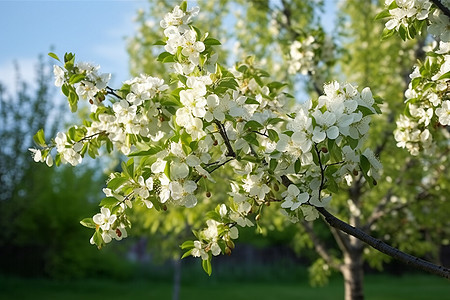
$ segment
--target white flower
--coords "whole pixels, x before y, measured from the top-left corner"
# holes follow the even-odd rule
[[[125,227],[123,226],[119,226],[121,227],[117,227],[114,233],[115,233],[113,237],[114,239],[118,241],[122,240],[122,239],[127,237],[127,232]]]
[[[293,184],[289,184],[287,191],[282,194],[285,200],[281,205],[282,208],[290,208],[292,211],[297,209],[301,204],[306,203],[309,199],[309,194],[305,192],[301,193],[297,186]]]
[[[145,180],[144,179],[142,176],[139,176],[138,181],[139,187],[134,189],[135,193],[139,195],[141,198],[146,199],[150,196],[149,192],[153,190],[153,178],[151,177]]]
[[[35,162],[42,162],[44,161],[44,157],[43,159],[42,154],[40,150],[38,149],[30,148],[28,149],[32,154],[32,156]]]
[[[65,74],[64,70],[60,67],[54,64],[53,71],[55,78],[55,86],[60,87],[64,84],[65,80]]]
[[[447,100],[442,103],[441,107],[437,108],[436,111],[436,115],[437,115],[439,119],[439,123],[440,123],[445,126],[448,125],[450,125],[450,101],[448,100]]]
[[[301,206],[300,209],[301,209],[306,221],[312,221],[318,218],[319,218],[319,214],[317,210],[312,206],[307,205],[305,206]]]
[[[197,257],[201,257],[203,261],[204,260],[207,260],[209,256],[208,255],[204,249],[203,250],[201,242],[197,240],[198,241],[194,241],[194,247],[191,252],[192,256]]]
[[[252,196],[257,196],[259,200],[263,200],[264,199],[266,194],[270,192],[270,189],[262,180],[263,173],[261,171],[259,174],[253,175],[249,174],[246,178],[242,180],[244,183],[243,187],[245,191],[249,193],[251,197]]]
[[[108,208],[102,207],[101,209],[101,213],[94,215],[93,220],[96,224],[100,226],[100,228],[104,231],[108,231],[111,227],[111,225],[115,222],[117,217],[115,214],[110,215],[112,214]]]

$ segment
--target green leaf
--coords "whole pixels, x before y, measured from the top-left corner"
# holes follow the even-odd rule
[[[450,78],[450,72],[448,72],[444,74],[439,77],[438,80],[446,79]]]
[[[366,116],[374,114],[374,113],[370,108],[363,106],[358,106],[358,108],[363,114],[363,116]]]
[[[245,100],[245,104],[254,104],[258,105],[260,104],[257,100],[253,98],[247,97],[246,102]]]
[[[339,191],[338,185],[337,184],[333,179],[329,179],[326,184],[326,189],[332,193],[338,193]]]
[[[189,250],[182,255],[181,259],[185,258],[186,257],[191,255],[193,249],[191,249]]]
[[[48,55],[53,58],[61,62],[61,61],[58,56],[54,53],[53,52],[49,52]]]
[[[278,133],[273,129],[268,129],[267,133],[268,133],[269,138],[271,141],[278,142],[279,138]]]
[[[216,39],[208,37],[209,38],[207,38],[202,42],[206,45],[221,45],[220,41]]]
[[[84,78],[85,80],[85,75],[83,74],[74,74],[70,77],[69,82],[70,85],[75,84],[83,80]]]
[[[217,221],[217,222],[221,222],[222,220],[221,216],[220,215],[220,214],[215,211],[210,211],[208,212],[207,212],[205,216],[207,219],[211,219]]]
[[[162,45],[160,46],[166,45],[166,42],[162,41],[163,40],[159,40],[153,43],[154,46],[157,46]]]
[[[256,136],[256,133],[252,133],[254,132],[251,133],[244,136],[243,137],[244,140],[248,142],[248,143],[256,146],[259,147],[259,143]]]
[[[246,129],[253,130],[258,130],[264,128],[264,126],[258,122],[253,120],[251,120],[247,122],[244,126],[244,130],[248,130]]]
[[[212,272],[212,268],[210,258],[206,259],[208,260],[202,260],[202,267],[205,272],[210,276]]]
[[[95,229],[97,225],[93,220],[92,218],[86,218],[82,220],[81,219],[80,224],[88,228],[93,228]]]
[[[174,60],[173,55],[168,52],[163,52],[157,57],[157,61],[164,62],[169,62],[169,61],[173,62]]]
[[[94,242],[97,246],[100,249],[103,245],[103,239],[99,230],[96,230],[96,231],[93,237]]]
[[[394,35],[395,34],[395,30],[390,30],[386,28],[384,28],[383,31],[381,38],[381,40],[385,40]]]
[[[161,151],[162,149],[162,148],[155,146],[156,147],[151,147],[151,148],[146,150],[136,151],[132,153],[129,154],[128,157],[143,156],[148,156],[153,155]]]
[[[276,89],[274,90],[279,90],[279,89],[284,87],[288,85],[286,83],[278,82],[272,82],[267,85],[270,90]]]
[[[367,175],[367,173],[370,169],[370,163],[368,159],[363,155],[361,155],[360,158],[360,163],[361,169],[365,175],[366,173]]]
[[[99,206],[111,208],[115,206],[119,203],[118,199],[117,199],[113,197],[105,197],[107,198],[103,198],[100,203]]]
[[[184,12],[186,12],[187,8],[187,1],[183,1],[180,5],[180,9]]]
[[[382,19],[388,17],[392,16],[391,15],[389,12],[389,10],[384,10],[382,11],[375,16],[374,20],[377,20]]]
[[[356,139],[352,139],[354,138],[347,137],[348,144],[349,144],[352,149],[354,149],[358,146],[358,142],[360,142]]]
[[[128,181],[128,178],[122,177],[115,177],[109,181],[107,185],[108,187],[109,188],[114,191],[118,189],[120,187],[126,182]]]
[[[241,72],[239,73],[244,73],[248,70],[248,66],[244,64],[240,65],[237,69],[237,71]]]
[[[273,171],[274,171],[278,164],[278,160],[276,159],[270,159],[269,165],[269,169]]]
[[[403,41],[405,41],[407,38],[407,32],[404,26],[403,25],[399,27],[398,32]]]
[[[40,129],[33,137],[34,142],[38,145],[42,147],[46,147],[45,137],[44,134],[44,130],[42,129]]]
[[[301,167],[301,163],[300,159],[297,159],[294,165],[294,169],[296,173],[300,172]]]
[[[79,98],[77,94],[74,90],[70,89],[69,93],[68,100],[70,106],[71,112],[76,112],[77,110],[77,103],[79,99]]]
[[[268,119],[267,123],[272,125],[276,124],[280,122],[284,122],[284,120],[280,118],[271,118],[269,119]]]
[[[194,248],[194,241],[186,241],[179,247],[182,249],[189,249]]]

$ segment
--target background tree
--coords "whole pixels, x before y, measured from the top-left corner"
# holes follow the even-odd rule
[[[231,51],[233,58],[245,58],[245,53],[255,54],[257,63],[262,65],[279,79],[291,81],[291,90],[295,83],[299,91],[299,81],[307,81],[308,92],[320,93],[322,83],[330,79],[332,74],[346,81],[354,82],[361,86],[371,86],[375,94],[384,99],[383,115],[377,119],[371,129],[370,137],[366,143],[377,149],[377,155],[384,164],[384,178],[375,189],[369,189],[361,185],[362,176],[349,184],[347,192],[342,192],[333,204],[333,211],[343,219],[369,233],[382,237],[394,245],[405,251],[437,260],[440,245],[447,235],[448,222],[441,205],[448,205],[444,193],[436,194],[432,192],[446,186],[449,178],[433,172],[432,161],[426,158],[412,158],[404,151],[397,148],[393,133],[398,115],[403,112],[403,95],[410,80],[411,67],[417,59],[423,59],[425,37],[419,38],[419,42],[412,41],[404,42],[393,38],[380,42],[384,26],[382,22],[373,22],[374,17],[384,5],[384,1],[349,1],[339,3],[339,22],[334,32],[334,43],[321,27],[320,19],[324,8],[323,3],[304,1],[282,1],[278,3],[267,1],[223,1],[218,5],[205,5],[201,10],[208,11],[201,20],[210,32],[231,44],[235,41],[236,52]],[[293,240],[294,247],[300,251],[305,245],[314,246],[320,256],[310,269],[316,283],[324,282],[331,269],[341,272],[345,278],[347,299],[355,299],[363,296],[363,268],[365,260],[373,267],[381,269],[384,262],[390,261],[388,257],[359,241],[348,237],[331,228],[333,236],[323,235],[320,224],[304,222]],[[154,74],[155,64],[142,62],[152,62],[156,57],[155,47],[149,42],[156,39],[153,25],[162,17],[170,3],[162,6],[151,5],[148,13],[141,11],[138,18],[139,34],[131,40],[129,48],[132,71],[136,74],[140,72]],[[287,66],[292,65],[294,42],[306,44],[309,36],[315,37],[317,44],[312,46],[310,64],[303,61],[299,68],[288,70]],[[328,53],[337,44],[341,45],[342,52]],[[335,238],[336,246],[332,246],[326,241],[331,238]],[[305,243],[305,236],[311,240]],[[397,230],[401,225],[405,230]],[[413,192],[411,186],[417,187]],[[324,46],[327,41],[328,49]]]
[[[206,186],[199,188],[197,182],[216,182],[210,174],[228,163],[234,170],[234,178],[220,177],[231,182],[230,205],[221,204],[207,215],[207,228],[195,233],[197,240],[183,243],[186,254],[201,257],[204,270],[211,274],[211,258],[221,253],[229,254],[235,248],[232,240],[238,237],[237,227],[253,226],[249,216],[255,214],[254,221],[258,223],[265,206],[280,201],[285,215],[296,222],[300,218],[310,221],[322,214],[343,254],[341,260],[326,249],[310,224],[302,222],[322,260],[318,264],[340,270],[346,280],[346,298],[362,299],[362,275],[363,241],[384,253],[448,277],[448,270],[407,255],[371,237],[370,231],[380,229],[372,227],[388,210],[411,217],[417,197],[401,199],[401,206],[391,199],[397,197],[395,189],[412,171],[408,162],[399,169],[392,169],[396,185],[385,190],[382,195],[368,191],[368,187],[377,185],[381,166],[376,157],[389,148],[388,137],[383,134],[374,155],[366,146],[373,146],[367,135],[371,115],[379,114],[379,109],[369,89],[357,90],[351,85],[334,82],[324,85],[324,97],[299,105],[285,100],[291,96],[281,92],[282,83],[262,80],[270,74],[256,67],[254,58],[248,58],[230,71],[216,65],[214,46],[220,43],[195,27],[187,26],[199,10],[187,9],[185,2],[163,17],[165,39],[157,43],[167,51],[158,56],[159,61],[173,63],[174,76],[169,79],[178,86],[170,87],[158,78],[142,76],[129,81],[118,91],[107,86],[108,74],[99,74],[96,68],[86,64],[75,64],[74,55],[69,53],[64,56],[64,67],[55,67],[57,82],[75,112],[80,97],[90,101],[94,113],[84,127],[71,127],[67,134],[61,133],[47,145],[40,131],[35,138],[43,150],[34,150],[36,157],[48,157],[52,148],[57,148],[56,162],[79,164],[86,152],[97,157],[97,148],[105,143],[109,151],[116,148],[126,155],[137,158],[122,164],[122,171],[111,175],[99,213],[82,221],[84,226],[96,229],[91,241],[100,247],[114,239],[123,239],[129,226],[126,210],[137,203],[159,210],[167,210],[166,202],[193,208],[200,199],[193,194],[197,189],[208,191]],[[305,73],[313,78],[322,60],[309,57],[322,53],[320,45],[310,46],[316,40],[308,38],[289,46],[290,58],[301,61],[289,61],[300,72],[305,62],[308,67]],[[441,177],[439,169],[416,183],[415,195],[426,196]],[[403,39],[415,35],[422,23],[418,23],[406,30],[402,24],[395,28]],[[335,193],[338,199],[345,194],[337,191],[347,191],[347,199],[334,201],[329,208],[349,222],[343,222],[323,208]],[[397,3],[393,3],[381,16],[395,15],[386,25],[389,33],[396,17]],[[435,160],[420,156],[418,161],[429,166],[444,162],[441,155]],[[293,10],[286,9],[288,4],[282,1],[284,17],[288,19]],[[103,106],[106,94],[112,96],[112,106]],[[312,49],[303,49],[304,56],[297,54],[305,44]],[[427,62],[423,69],[434,75]],[[447,120],[439,116],[439,122],[445,127]],[[438,86],[445,96],[446,84]],[[315,92],[321,93],[320,86],[313,84]],[[415,79],[412,89],[421,83]],[[150,84],[147,90],[141,88],[143,84]],[[387,175],[386,183],[394,182]],[[371,212],[362,211],[367,206]],[[415,77],[429,74],[422,72]],[[173,87],[172,93],[164,92]],[[274,9],[270,5],[260,7]]]
[[[110,260],[117,260],[118,256],[111,251],[101,254],[88,244],[89,236],[78,221],[87,214],[93,214],[97,209],[97,204],[93,201],[98,195],[98,188],[104,181],[104,175],[88,165],[82,170],[67,168],[54,169],[43,165],[37,166],[27,149],[33,145],[33,134],[40,128],[45,128],[49,134],[55,134],[55,128],[63,126],[65,121],[69,121],[69,116],[65,117],[66,105],[54,94],[52,66],[41,57],[36,67],[36,86],[22,80],[17,65],[17,92],[13,94],[9,93],[4,86],[0,83],[0,137],[2,144],[0,151],[0,184],[1,188],[0,209],[2,211],[0,239],[0,251],[3,255],[0,264],[0,272],[24,276],[47,276],[55,278],[77,278],[109,273],[115,276],[127,276],[129,271],[124,264],[114,263],[115,268],[111,267]]]

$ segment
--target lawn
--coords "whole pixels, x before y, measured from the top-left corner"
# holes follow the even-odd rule
[[[119,299],[172,299],[172,286],[170,282],[152,280],[118,281],[100,280],[54,281],[42,279],[26,279],[8,278],[2,277],[0,281],[0,299],[36,300],[45,299],[83,300],[96,299],[106,299],[110,300]],[[227,300],[256,299],[260,300],[271,299],[281,300],[298,299],[343,299],[343,280],[337,277],[331,280],[330,284],[323,288],[311,288],[306,281],[285,283],[279,282],[255,282],[247,281],[235,282],[227,280],[221,283],[215,280],[185,283],[181,286],[180,299],[200,299]],[[368,275],[365,280],[365,291],[367,300],[376,300],[405,299],[410,300],[429,299],[450,300],[450,281],[438,277],[423,275],[412,275],[397,277],[382,275]]]

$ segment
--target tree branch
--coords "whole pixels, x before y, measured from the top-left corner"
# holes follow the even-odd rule
[[[446,7],[446,6],[442,4],[440,0],[431,0],[431,2],[437,6],[449,19],[450,17],[450,9]]]
[[[224,127],[222,123],[216,120],[215,123],[218,126],[219,132],[224,141],[225,144],[227,148],[227,152],[226,156],[236,158],[236,154],[233,149],[229,139],[226,133],[225,127]]]
[[[361,240],[379,251],[399,260],[406,264],[422,270],[445,278],[450,279],[450,269],[436,265],[424,260],[401,251],[367,234],[361,230],[350,225],[337,218],[322,207],[315,207],[322,214],[329,225]]]

